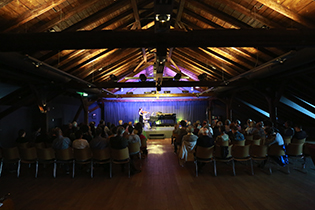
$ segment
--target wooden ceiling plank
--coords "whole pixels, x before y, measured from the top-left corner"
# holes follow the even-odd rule
[[[104,8],[93,14],[75,24],[67,28],[68,29],[63,30],[63,32],[76,31],[85,27],[92,24],[105,16],[106,16],[128,5],[130,3],[127,1],[117,1],[115,2],[109,6]]]
[[[242,28],[252,28],[252,27],[241,21],[230,16],[225,13],[220,11],[213,8],[207,4],[203,2],[191,0],[186,0],[187,2],[197,8],[215,16],[222,20],[227,22],[233,25],[234,26]]]
[[[264,5],[287,17],[303,25],[308,28],[315,28],[315,26],[314,22],[311,21],[298,14],[298,13],[291,10],[290,9],[279,4],[275,1],[265,0],[257,0],[255,1],[259,2]]]
[[[14,0],[2,0],[0,3],[0,9],[13,1]]]
[[[148,62],[146,63],[141,67],[138,69],[137,70],[137,71],[129,73],[128,75],[127,73],[125,77],[134,77],[134,76],[150,66],[154,65],[154,62]],[[128,80],[124,78],[124,79],[119,82],[125,82]]]
[[[67,20],[74,15],[86,9],[94,4],[100,0],[93,0],[89,1],[85,1],[74,7],[70,10],[69,9],[66,13],[62,13],[63,15],[61,19],[60,16],[58,16],[46,23],[41,25],[40,27],[36,27],[32,32],[43,32],[48,30],[52,28],[56,25],[66,20]]]
[[[187,9],[186,9],[185,13],[190,16],[210,26],[213,28],[220,29],[220,28],[223,29],[224,27],[218,24],[213,22],[210,20],[206,19],[206,18],[199,15]]]
[[[180,48],[177,48],[177,52],[181,54],[183,57],[187,57],[188,60],[189,58],[189,60],[197,65],[201,66],[206,69],[207,69],[208,73],[211,72],[211,74],[214,74],[218,76],[219,77],[223,76],[222,75],[222,72],[214,71],[212,67],[208,66],[206,66],[206,64],[200,61],[186,53],[184,50],[178,50]],[[225,71],[227,74],[231,76],[235,76],[239,74],[234,68],[233,70],[235,71]],[[225,69],[221,67],[222,70],[226,70]],[[222,65],[222,62],[221,63]]]
[[[231,76],[235,76],[239,74],[239,72],[234,69],[230,65],[226,65],[222,66],[222,61],[219,60],[215,58],[215,57],[208,54],[202,50],[197,48],[189,49],[190,48],[186,48],[184,49],[188,51],[192,53],[190,54],[195,54],[199,57],[202,58],[201,61],[203,60],[205,61],[204,63],[212,69],[212,72],[219,76],[222,75],[222,71],[223,71],[229,75]]]
[[[68,0],[54,0],[42,5],[38,7],[33,9],[29,12],[26,13],[21,16],[16,20],[12,23],[10,25],[12,26],[2,31],[5,33],[11,31],[16,28],[22,25],[39,16],[43,14],[48,11],[54,7],[59,5]]]
[[[240,12],[241,13],[249,17],[254,20],[256,20],[267,26],[274,28],[284,28],[283,26],[275,22],[274,22],[267,18],[261,15],[256,12],[245,7],[240,4],[230,0],[220,0],[220,2],[224,3],[224,4],[233,9]]]
[[[103,58],[95,65],[94,64],[94,69],[102,69],[101,71],[97,71],[95,77],[97,77],[102,72],[111,68],[119,62],[120,62],[121,58],[121,57],[125,57],[133,53],[137,52],[137,50],[135,49],[127,49],[125,50],[117,50],[109,55]],[[80,72],[77,74],[80,74],[83,78],[87,77],[90,73],[90,71],[88,71],[88,68],[80,68],[82,69],[77,69],[73,72],[75,73]]]

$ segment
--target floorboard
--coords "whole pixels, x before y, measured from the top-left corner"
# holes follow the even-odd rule
[[[286,174],[276,169],[271,176],[254,166],[255,175],[251,176],[248,172],[248,165],[236,163],[236,176],[232,175],[231,164],[217,163],[218,177],[213,177],[213,164],[206,165],[199,177],[195,177],[194,166],[193,162],[187,162],[182,168],[178,163],[177,157],[173,152],[173,148],[169,139],[149,140],[148,145],[148,158],[142,160],[142,172],[128,178],[127,171],[122,172],[119,165],[113,165],[113,176],[110,180],[108,172],[102,167],[95,167],[94,178],[90,178],[89,174],[85,169],[77,171],[74,179],[69,175],[63,174],[62,168],[58,168],[57,178],[52,178],[52,168],[48,165],[46,169],[40,166],[38,178],[34,178],[34,166],[28,168],[25,164],[21,169],[21,178],[16,178],[15,173],[10,173],[6,167],[0,179],[0,196],[10,192],[16,208],[25,210],[30,209],[34,210],[39,209],[65,209],[69,210],[74,209],[116,209],[138,209],[142,210],[155,209],[194,209],[198,210],[215,209],[236,210],[255,209],[259,210],[268,209],[314,209],[315,203],[315,170],[310,169],[313,165],[310,159],[307,160],[307,175],[291,169],[291,174]]]

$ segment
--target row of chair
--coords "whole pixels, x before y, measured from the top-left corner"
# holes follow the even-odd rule
[[[243,146],[237,145],[232,144],[227,146],[217,145],[210,147],[206,148],[197,146],[195,150],[195,157],[194,161],[196,169],[196,176],[198,176],[198,162],[207,163],[214,162],[214,175],[217,176],[216,162],[232,162],[233,175],[235,175],[235,167],[234,160],[241,162],[242,161],[250,161],[251,174],[254,175],[253,165],[253,161],[271,161],[270,157],[278,157],[286,155],[290,158],[299,158],[303,159],[302,167],[305,168],[305,156],[303,153],[303,143],[291,143],[285,147],[281,146],[275,144],[268,147],[264,145],[248,144]],[[272,172],[271,167],[269,163],[269,169],[270,175]],[[290,168],[288,168],[288,173],[290,173]]]
[[[31,164],[35,164],[35,177],[39,176],[38,175],[38,164],[53,164],[53,177],[56,177],[57,163],[68,164],[72,164],[72,177],[76,176],[75,175],[75,165],[78,164],[84,165],[85,164],[90,164],[91,179],[93,176],[93,169],[94,164],[109,164],[110,168],[110,177],[112,177],[112,163],[117,164],[128,164],[128,177],[130,177],[130,155],[139,155],[141,160],[140,144],[138,143],[132,143],[126,148],[118,150],[112,149],[108,147],[104,149],[92,149],[88,148],[82,149],[76,149],[70,148],[62,150],[55,150],[52,148],[39,148],[33,147],[27,148],[20,148],[16,147],[10,148],[5,148],[0,151],[0,157],[1,161],[0,170],[0,176],[1,176],[3,164],[6,163],[17,163],[17,177],[21,176],[20,175],[20,164],[22,163]]]

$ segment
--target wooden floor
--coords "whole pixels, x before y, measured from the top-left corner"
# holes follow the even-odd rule
[[[22,167],[20,178],[16,178],[14,173],[4,172],[0,180],[0,195],[10,192],[17,209],[42,209],[63,209],[67,210],[74,209],[152,209],[221,209],[304,209],[315,209],[315,171],[308,168],[308,173],[304,174],[294,170],[288,175],[276,170],[271,176],[255,167],[255,176],[248,175],[246,165],[236,164],[236,176],[232,176],[231,166],[223,163],[218,163],[218,176],[214,177],[212,171],[212,165],[207,165],[202,174],[195,178],[194,165],[191,161],[183,167],[179,166],[176,156],[170,143],[170,139],[165,140],[150,140],[148,147],[149,153],[148,158],[142,161],[142,172],[128,178],[126,172],[122,173],[120,166],[114,164],[114,172],[111,180],[101,167],[95,167],[95,175],[92,180],[86,171],[78,171],[74,179],[58,170],[57,178],[51,178],[51,168],[39,168],[39,178],[34,178],[33,168]]]

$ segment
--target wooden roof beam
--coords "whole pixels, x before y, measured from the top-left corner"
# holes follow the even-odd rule
[[[208,29],[206,30],[197,30],[185,32],[181,31],[172,31],[169,33],[161,33],[157,34],[152,31],[143,30],[139,31],[84,31],[56,33],[38,33],[0,34],[0,40],[4,40],[0,46],[0,51],[46,50],[84,49],[120,48],[134,48],[151,47],[149,48],[163,47],[167,48],[172,47],[315,47],[315,29],[301,30],[259,29]],[[84,41],[89,39],[89,42]]]

